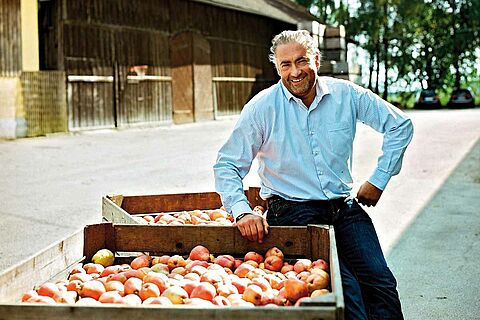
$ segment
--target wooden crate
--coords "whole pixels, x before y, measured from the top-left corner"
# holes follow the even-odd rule
[[[151,226],[103,223],[88,226],[32,257],[0,273],[0,318],[17,319],[142,319],[152,318],[165,319],[276,319],[343,319],[344,302],[333,228],[325,225],[311,225],[307,227],[271,227],[270,232],[262,244],[251,242],[243,238],[236,227],[203,226],[192,227],[178,226]],[[23,303],[19,302],[22,293],[52,279],[65,279],[72,268],[82,261],[89,261],[98,249],[107,248],[115,252],[144,252],[152,254],[176,254],[187,255],[192,248],[200,243],[209,248],[212,254],[229,254],[239,257],[252,250],[262,253],[272,246],[277,246],[284,252],[286,259],[302,257],[313,259],[323,258],[330,263],[331,293],[315,298],[299,307],[229,307],[225,308],[169,307],[154,305],[134,307],[121,305],[86,306],[68,305],[50,305]]]
[[[216,192],[204,192],[202,193],[191,193],[175,194],[153,195],[129,196],[118,195],[108,196],[104,196],[102,200],[102,214],[104,220],[116,223],[125,223],[134,224],[143,223],[143,219],[135,219],[146,215],[150,215],[153,213],[197,210],[219,209],[222,205],[220,197]],[[266,209],[266,201],[260,198],[259,193],[260,188],[256,187],[250,187],[245,193],[251,206],[261,205]]]

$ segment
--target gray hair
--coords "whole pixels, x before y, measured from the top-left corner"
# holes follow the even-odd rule
[[[269,59],[277,68],[276,61],[276,50],[278,46],[285,44],[296,42],[303,46],[306,50],[308,55],[314,55],[320,52],[315,43],[313,38],[307,30],[298,30],[294,31],[290,30],[286,30],[275,36],[272,40],[272,45],[270,49]]]

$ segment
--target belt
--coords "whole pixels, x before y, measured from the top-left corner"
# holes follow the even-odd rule
[[[296,203],[301,204],[310,204],[314,206],[318,206],[332,209],[333,213],[338,213],[344,206],[347,198],[345,197],[338,198],[334,199],[324,200],[315,200],[301,201],[297,201],[287,200],[277,195],[274,195],[266,200],[269,206],[272,202],[280,200],[280,201]]]

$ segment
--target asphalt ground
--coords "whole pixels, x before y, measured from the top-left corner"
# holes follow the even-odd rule
[[[463,319],[480,319],[480,278],[479,274],[480,256],[480,140],[475,145],[432,198],[419,213],[392,249],[387,259],[397,277],[399,293],[402,301],[405,319]]]
[[[236,117],[201,123],[121,130],[104,130],[71,134],[59,134],[43,137],[10,141],[0,140],[0,270],[11,267],[57,241],[66,237],[84,225],[101,222],[101,197],[108,194],[138,195],[212,191],[214,187],[212,167],[218,150],[231,131]],[[407,319],[480,319],[478,292],[480,281],[477,272],[480,256],[478,251],[480,192],[479,170],[480,108],[463,110],[408,111],[415,126],[414,138],[404,157],[402,172],[391,180],[377,207],[366,209],[374,222],[382,246],[392,269],[397,276],[400,295]],[[370,176],[381,148],[381,135],[359,124],[354,149],[354,190]],[[254,166],[244,182],[245,186],[259,185]]]

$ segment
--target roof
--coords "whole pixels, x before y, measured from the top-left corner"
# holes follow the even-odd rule
[[[233,10],[241,11],[263,16],[271,18],[292,24],[296,24],[302,21],[308,21],[317,20],[317,18],[308,12],[306,8],[290,0],[192,0],[194,1],[222,7]]]

